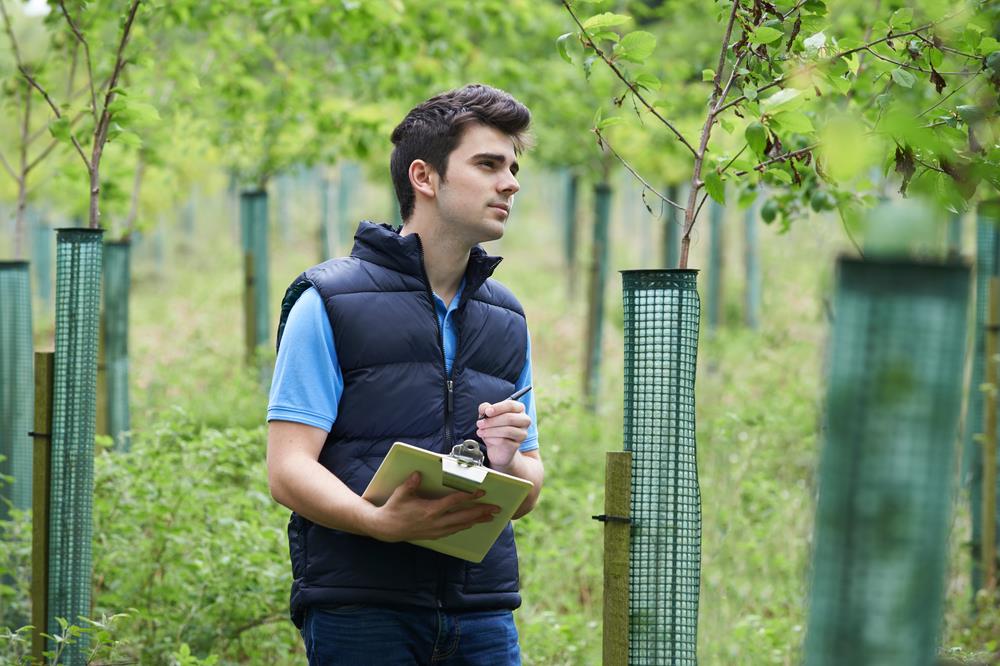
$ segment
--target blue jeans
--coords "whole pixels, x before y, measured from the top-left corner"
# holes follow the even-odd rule
[[[521,662],[516,629],[511,611],[449,613],[433,609],[405,608],[390,608],[351,605],[331,608],[308,608],[301,631],[310,666],[519,666]]]

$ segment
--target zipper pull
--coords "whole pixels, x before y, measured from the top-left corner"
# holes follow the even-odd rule
[[[447,409],[449,414],[453,412],[453,381],[448,379],[447,384]]]

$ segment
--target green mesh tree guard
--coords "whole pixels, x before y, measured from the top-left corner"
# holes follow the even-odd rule
[[[595,221],[594,225],[587,327],[585,381],[585,397],[588,408],[593,410],[596,406],[600,383],[600,368],[602,356],[602,333],[604,313],[604,298],[606,289],[608,256],[608,230],[610,219],[612,189],[607,183],[597,183],[594,188],[594,203]]]
[[[695,439],[695,386],[700,310],[696,270],[623,270],[624,310],[624,448],[633,455],[632,480],[629,611],[630,615],[629,663],[648,665],[695,665],[700,577],[701,514]]]
[[[723,313],[723,258],[724,252],[723,207],[712,199],[709,203],[710,215],[710,246],[708,262],[708,299],[707,326],[710,331],[714,331],[720,324]]]
[[[678,267],[683,223],[683,213],[672,206],[667,205],[664,216],[664,225],[662,241],[662,268],[673,269]],[[667,198],[677,203],[684,204],[680,200],[681,191],[679,185],[672,184],[667,187]]]
[[[761,300],[761,280],[757,234],[758,236],[757,208],[754,201],[746,210],[744,221],[745,293],[745,322],[748,327],[755,330],[759,327]]]
[[[564,172],[564,197],[562,209],[562,216],[564,257],[568,278],[568,290],[571,299],[575,297],[576,291],[576,265],[578,226],[577,222],[579,191],[579,176],[566,168]]]
[[[116,447],[126,451],[129,447],[130,415],[129,406],[129,376],[128,343],[131,248],[129,241],[107,242],[104,247],[104,281],[103,286],[104,300],[103,317],[104,349],[107,395],[107,420],[108,432],[114,440]]]
[[[991,203],[983,202],[979,207],[976,223],[977,237],[975,275],[976,280],[974,346],[970,381],[968,389],[968,403],[963,445],[963,461],[962,480],[968,490],[971,526],[971,592],[973,596],[981,588],[983,581],[982,554],[982,501],[983,463],[981,446],[976,437],[984,431],[984,397],[980,387],[984,381],[985,371],[986,322],[988,307],[988,284],[991,277],[1000,273],[1000,263],[997,256],[1000,251],[1000,206],[995,202]]]
[[[354,234],[357,226],[353,216],[353,198],[356,194],[360,194],[361,180],[361,173],[358,165],[352,162],[345,162],[340,165],[339,176],[339,183],[337,201],[337,225],[339,232],[340,252],[346,256],[350,251]]]
[[[966,266],[844,260],[838,263],[834,326],[827,368],[827,390],[812,571],[812,583],[805,663],[810,666],[905,664],[915,666],[935,664],[943,592],[951,495],[951,475],[960,409],[970,270]]]
[[[254,339],[250,341],[254,350],[268,344],[270,339],[269,316],[270,307],[269,298],[268,239],[268,196],[265,190],[255,190],[241,193],[241,226],[244,255],[251,257],[252,281],[247,287],[253,287],[254,299],[253,305]]]
[[[28,509],[31,505],[32,471],[32,441],[28,434],[33,428],[33,354],[30,268],[28,262],[20,261],[0,261],[0,454],[4,458],[0,463],[0,474],[11,478],[0,485],[0,520],[8,515],[6,499],[17,509]]]
[[[89,616],[92,562],[92,519],[97,355],[103,250],[101,230],[73,228],[58,230],[56,269],[56,319],[50,479],[51,501],[49,527],[49,603],[48,634],[59,634],[58,616],[77,623],[79,615]],[[64,664],[85,664],[86,641],[65,648]]]
[[[52,306],[52,259],[54,244],[54,236],[51,226],[47,223],[42,215],[38,214],[33,217],[33,223],[31,227],[31,262],[33,267],[35,291],[37,297],[41,300],[46,312],[49,312]]]

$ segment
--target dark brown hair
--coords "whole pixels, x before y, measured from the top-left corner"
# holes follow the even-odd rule
[[[510,136],[517,154],[527,147],[529,140],[527,129],[530,123],[530,111],[507,92],[483,84],[470,84],[463,87],[434,96],[411,110],[390,136],[394,147],[390,161],[390,171],[402,219],[407,220],[413,213],[416,198],[408,177],[409,168],[414,160],[421,159],[430,165],[445,179],[449,155],[459,144],[464,128],[471,123],[477,122],[493,127]]]

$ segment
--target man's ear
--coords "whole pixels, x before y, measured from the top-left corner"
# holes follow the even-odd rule
[[[422,160],[418,159],[411,162],[408,172],[409,179],[414,191],[430,198],[435,197],[438,184],[438,176],[434,168],[429,164]]]

